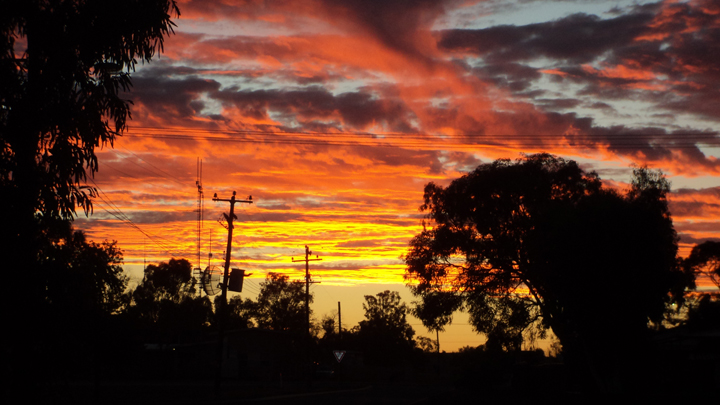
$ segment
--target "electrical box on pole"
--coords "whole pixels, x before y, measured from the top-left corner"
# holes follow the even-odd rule
[[[237,268],[231,268],[228,286],[229,291],[242,292],[244,278],[252,274],[248,273],[246,275],[246,270]]]
[[[220,304],[216,311],[218,314],[218,342],[217,353],[216,380],[215,384],[218,395],[221,387],[222,360],[225,320],[226,322],[227,293],[229,277],[229,269],[231,256],[233,231],[234,227],[233,222],[237,218],[234,213],[234,207],[236,203],[244,203],[253,204],[252,196],[248,196],[247,200],[236,200],[236,193],[234,190],[230,199],[221,199],[217,197],[217,193],[214,194],[213,201],[230,202],[230,208],[229,214],[222,213],[227,221],[228,236],[227,247],[225,254],[225,261],[224,272],[221,287],[221,297]],[[242,289],[242,282],[239,288]]]

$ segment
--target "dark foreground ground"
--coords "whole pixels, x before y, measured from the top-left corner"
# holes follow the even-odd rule
[[[63,385],[37,387],[32,403],[57,404],[128,404],[136,405],[151,404],[157,405],[170,404],[215,404],[219,405],[242,404],[441,404],[497,403],[508,404],[547,403],[602,403],[614,401],[640,400],[644,403],[684,403],[701,400],[718,400],[710,391],[686,387],[670,393],[649,392],[633,394],[586,394],[570,391],[550,391],[530,392],[509,387],[494,389],[467,387],[457,387],[445,384],[373,383],[317,381],[308,386],[308,382],[278,383],[237,382],[225,383],[218,394],[212,381],[180,382],[105,382],[98,386],[88,382],[67,383]]]

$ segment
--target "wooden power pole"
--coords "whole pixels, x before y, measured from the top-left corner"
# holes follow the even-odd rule
[[[228,224],[228,236],[225,261],[224,270],[224,277],[221,284],[221,297],[220,308],[216,308],[218,315],[218,340],[216,378],[216,395],[220,395],[220,388],[222,373],[222,359],[224,335],[227,301],[227,291],[229,275],[229,270],[231,255],[233,230],[234,228],[233,221],[237,218],[234,213],[234,205],[237,203],[244,203],[253,204],[252,196],[248,196],[247,200],[236,200],[236,193],[234,190],[230,199],[219,199],[215,193],[212,201],[221,201],[230,203],[230,210],[229,214],[223,214]]]
[[[316,258],[309,258],[312,253],[309,249],[307,245],[305,245],[305,258],[297,260],[297,261],[292,258],[292,262],[297,262],[304,261],[306,265],[305,280],[306,288],[305,301],[306,323],[306,329],[308,337],[312,336],[311,335],[310,330],[310,322],[309,293],[309,287],[310,283],[316,283],[311,280],[309,272],[309,261],[317,261],[322,260],[316,254]]]

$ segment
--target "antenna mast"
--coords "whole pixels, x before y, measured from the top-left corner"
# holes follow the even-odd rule
[[[197,161],[197,174],[196,183],[198,195],[197,206],[197,259],[195,271],[198,279],[202,279],[201,256],[201,239],[204,216],[204,195],[202,183],[202,160],[198,156]],[[202,293],[202,289],[198,289],[200,296]]]
[[[201,259],[201,235],[203,226],[203,222],[204,196],[202,184],[202,160],[199,158],[197,158],[197,178],[196,183],[198,195],[197,208],[197,267],[200,267]]]

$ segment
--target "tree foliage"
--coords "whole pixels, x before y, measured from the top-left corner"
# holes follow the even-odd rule
[[[117,248],[116,242],[107,242],[97,243],[88,241],[83,231],[74,231],[68,222],[63,221],[60,225],[54,226],[55,230],[51,233],[45,233],[46,243],[39,253],[39,271],[44,277],[45,301],[51,313],[74,317],[110,315],[122,310],[127,303],[124,294],[128,279],[121,266],[123,259],[122,251]]]
[[[238,295],[230,299],[227,305],[228,309],[228,316],[227,320],[228,324],[228,329],[240,328],[242,329],[252,327],[254,326],[253,318],[257,307],[256,303],[247,298],[244,299]],[[221,304],[221,297],[217,296],[215,300],[215,307],[218,308]]]
[[[0,181],[5,195],[13,200],[24,213],[39,211],[45,215],[71,217],[77,205],[89,211],[94,190],[83,186],[88,171],[92,174],[98,170],[95,147],[111,144],[124,130],[130,114],[129,101],[123,99],[121,94],[132,86],[130,75],[138,61],[148,62],[162,49],[164,38],[172,32],[171,14],[180,15],[174,0],[33,0],[29,1],[4,1],[0,7],[0,115],[0,150],[1,154]]]
[[[123,132],[130,115],[128,100],[123,99],[123,92],[131,87],[130,73],[138,62],[149,62],[162,47],[163,39],[172,32],[171,14],[179,15],[174,0],[10,0],[0,2],[0,196],[0,209],[6,216],[0,231],[0,253],[9,269],[28,269],[25,292],[5,294],[6,305],[23,298],[29,313],[39,311],[46,294],[39,253],[44,247],[47,234],[55,232],[50,226],[63,227],[61,219],[71,220],[77,206],[89,212],[94,189],[84,186],[88,176],[97,171],[96,148],[110,144]],[[12,324],[24,322],[22,314],[13,314]],[[18,338],[22,344],[28,338]]]
[[[714,241],[706,241],[693,247],[690,254],[682,263],[684,271],[691,289],[696,291],[697,287],[696,282],[698,278],[707,278],[720,289],[720,242]],[[720,291],[696,292],[690,295],[687,312],[681,322],[692,330],[704,331],[717,329],[720,324]]]
[[[422,336],[418,336],[416,339],[416,346],[421,350],[426,353],[434,353],[438,352],[438,342],[430,338]]]
[[[624,194],[604,187],[595,173],[586,173],[575,162],[541,153],[515,161],[501,160],[482,165],[445,187],[430,183],[425,188],[423,210],[431,224],[413,239],[406,257],[406,278],[421,301],[418,314],[427,326],[459,309],[468,310],[473,327],[507,349],[518,349],[524,337],[540,337],[548,326],[559,337],[565,349],[587,354],[587,347],[606,346],[610,351],[622,346],[631,347],[644,338],[649,321],[661,322],[670,299],[680,300],[686,284],[682,275],[676,268],[677,238],[666,201],[669,185],[662,174],[642,168],[634,170],[632,188]]]
[[[131,87],[130,74],[138,63],[149,62],[162,48],[164,38],[172,32],[171,15],[180,15],[174,0],[9,0],[0,2],[0,196],[0,211],[6,215],[0,230],[0,252],[9,270],[22,271],[26,288],[4,294],[3,307],[10,307],[22,299],[25,311],[9,311],[9,324],[16,325],[19,331],[8,345],[21,353],[31,353],[48,339],[44,323],[29,321],[45,309],[50,293],[55,302],[65,295],[56,293],[73,288],[68,284],[76,275],[72,267],[68,268],[72,277],[54,279],[60,273],[61,257],[70,254],[59,246],[48,248],[48,235],[61,231],[65,226],[60,219],[71,220],[78,206],[87,212],[92,210],[91,199],[96,190],[85,185],[88,176],[99,169],[95,149],[110,144],[125,130],[130,114],[130,101],[123,99],[123,92]],[[25,370],[12,373],[20,381],[31,381],[39,363],[18,356],[9,367]],[[87,244],[86,252],[102,250],[117,257],[109,246]],[[115,286],[97,296],[113,303]],[[83,245],[79,236],[64,239],[76,246]],[[47,265],[58,266],[51,274],[45,271]],[[52,288],[48,289],[48,277],[52,278]]]
[[[366,294],[363,306],[365,319],[360,321],[355,332],[357,341],[361,348],[365,351],[365,355],[371,364],[392,364],[406,359],[415,346],[414,338],[415,332],[411,325],[407,322],[408,306],[402,302],[398,292],[386,290],[373,296]]]
[[[148,62],[161,50],[164,38],[172,32],[171,14],[180,15],[174,0],[11,0],[0,2],[0,196],[0,211],[8,214],[0,230],[0,256],[8,258],[10,268],[36,266],[46,227],[59,223],[58,219],[72,220],[77,206],[89,213],[95,190],[85,185],[87,178],[98,170],[95,149],[110,144],[125,130],[130,114],[130,101],[123,99],[123,93],[131,87],[130,74],[138,63]],[[24,292],[31,305],[38,305],[44,295],[42,280],[35,279],[36,272],[29,272],[29,291]]]
[[[42,294],[38,296],[24,296],[5,308],[5,314],[13,326],[13,332],[9,336],[8,350],[3,358],[4,364],[9,371],[8,376],[12,382],[8,386],[16,387],[31,383],[26,380],[31,376],[38,381],[72,375],[86,376],[94,359],[113,355],[101,347],[99,342],[117,342],[119,336],[114,333],[120,324],[118,315],[127,307],[127,297],[124,293],[129,279],[122,270],[123,254],[115,242],[106,241],[97,243],[88,240],[84,232],[73,230],[70,221],[58,220],[51,225],[43,227],[44,231],[39,235],[38,250],[34,265],[17,269],[8,268],[20,283],[13,287],[24,293],[28,281],[35,283],[33,287]]]
[[[128,316],[137,322],[136,327],[158,334],[157,340],[174,341],[181,332],[201,329],[210,324],[213,314],[212,304],[208,296],[200,297],[196,295],[195,280],[192,276],[192,267],[189,261],[185,259],[171,259],[167,262],[148,265],[144,272],[144,277],[141,283],[127,294],[131,297],[132,302],[127,311]]]
[[[692,283],[692,288],[695,288],[694,280],[698,277],[703,276],[711,280],[714,284],[720,288],[720,242],[712,241],[707,241],[693,247],[688,258],[684,260],[683,265],[685,271]]]
[[[401,344],[411,344],[415,332],[406,320],[409,310],[406,304],[401,302],[399,292],[386,290],[373,296],[367,295],[363,307],[365,314],[365,319],[359,322],[359,334],[371,336],[384,340],[389,340]]]
[[[194,283],[192,276],[192,265],[185,259],[170,259],[170,261],[157,264],[150,264],[145,268],[143,280],[134,289],[129,292],[134,307],[130,310],[140,318],[144,318],[154,322],[158,321],[162,307],[166,307],[172,304],[179,304],[186,298],[192,297],[195,292]]]
[[[254,315],[258,327],[271,329],[279,331],[289,331],[303,334],[306,329],[305,298],[305,287],[302,281],[290,281],[287,275],[276,273],[268,273],[264,282],[260,283],[260,292],[257,299]],[[309,297],[312,304],[313,295]]]

